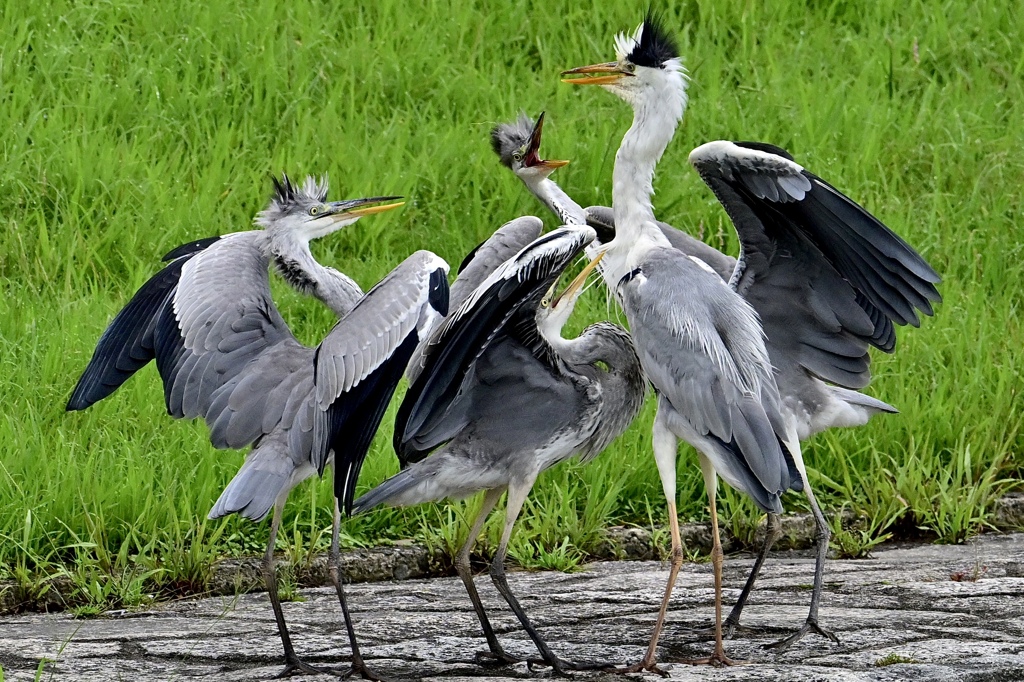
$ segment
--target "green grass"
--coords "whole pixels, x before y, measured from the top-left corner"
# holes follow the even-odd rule
[[[611,58],[612,32],[636,26],[643,6],[586,7],[568,2],[523,2],[510,7],[461,2],[428,2],[422,8],[381,0],[359,9],[327,2],[0,2],[4,19],[0,48],[0,574],[41,590],[38,574],[66,564],[96,602],[139,601],[138,577],[160,582],[163,595],[201,585],[214,556],[261,552],[268,527],[237,520],[201,522],[243,455],[212,450],[203,424],[176,422],[165,415],[156,371],[148,367],[109,399],[83,413],[66,414],[62,407],[107,322],[158,267],[161,254],[190,239],[245,229],[268,198],[270,173],[330,173],[335,198],[395,193],[410,199],[403,210],[368,219],[314,247],[319,258],[370,286],[414,248],[430,248],[454,264],[506,219],[540,210],[490,154],[489,126],[520,111],[549,113],[545,155],[574,160],[556,178],[581,204],[609,203],[613,154],[631,117],[625,106],[604,92],[559,85],[559,70]],[[692,75],[690,108],[656,178],[658,215],[735,253],[735,240],[727,217],[685,161],[690,148],[713,138],[773,141],[867,207],[919,249],[943,276],[944,302],[921,329],[901,329],[897,354],[875,357],[872,393],[902,410],[862,428],[819,436],[804,449],[820,497],[831,509],[848,506],[869,519],[861,545],[897,528],[956,542],[980,528],[993,498],[1019,478],[1024,374],[1022,204],[1024,181],[1024,33],[1009,2],[909,2],[891,7],[842,1],[778,3],[670,2],[664,6]],[[527,565],[571,565],[608,523],[664,523],[665,508],[649,449],[650,404],[639,421],[592,466],[563,466],[543,476],[521,522],[513,554]],[[409,536],[453,547],[465,533],[466,503],[380,512],[347,522],[343,537],[350,546]],[[329,485],[313,483],[294,491],[280,542],[297,560],[326,543],[331,504]],[[333,323],[328,312],[276,285],[280,307],[302,341],[315,344]],[[694,455],[684,450],[678,467],[681,516],[705,518],[705,502]],[[363,491],[397,469],[389,445],[391,412],[370,454],[359,485]],[[721,508],[732,529],[748,528],[758,515],[739,495],[725,491]],[[579,306],[578,327],[608,314],[601,292],[592,292]],[[487,526],[492,546],[501,523]]]

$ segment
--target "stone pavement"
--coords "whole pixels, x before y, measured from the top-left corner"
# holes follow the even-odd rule
[[[670,664],[672,679],[748,680],[844,682],[866,680],[1024,680],[1024,534],[986,535],[965,546],[918,545],[880,549],[872,559],[828,562],[821,622],[839,635],[838,646],[812,635],[781,655],[761,648],[803,623],[809,598],[813,563],[807,556],[785,553],[769,560],[744,619],[759,632],[740,634],[726,646],[728,654],[748,664],[724,669]],[[224,681],[267,679],[280,672],[280,646],[266,594],[182,601],[135,613],[110,614],[93,620],[75,620],[66,614],[25,614],[0,618],[0,663],[4,680],[40,680],[166,680],[200,676]],[[525,665],[485,669],[472,663],[474,651],[485,648],[471,606],[457,577],[350,585],[348,590],[367,659],[375,671],[391,679],[501,680],[548,676],[528,671]],[[637,660],[649,635],[666,576],[665,566],[656,562],[604,562],[573,574],[511,572],[510,584],[556,652],[571,660]],[[337,603],[329,587],[302,591],[306,601],[284,604],[298,652],[315,665],[343,664],[347,648]],[[712,595],[710,564],[686,564],[681,572],[660,653],[666,662],[707,654],[711,646],[695,640],[691,630],[710,623]],[[534,655],[533,647],[483,574],[477,583],[507,652],[519,656]],[[726,560],[726,601],[731,604],[740,588],[751,558],[737,555]],[[605,680],[621,679],[609,674],[578,674],[574,677]]]

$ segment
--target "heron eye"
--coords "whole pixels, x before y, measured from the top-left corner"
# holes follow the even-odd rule
[[[551,300],[547,298],[543,298],[540,302],[541,307],[544,308],[548,308],[550,305]]]
[[[624,65],[626,71],[630,73],[635,73],[636,69],[636,65],[630,62],[625,62]]]
[[[309,208],[309,215],[311,216],[315,216],[319,214],[320,210],[320,208],[316,206]]]
[[[521,162],[523,159],[523,153],[518,151],[513,153],[513,160],[516,162]]]

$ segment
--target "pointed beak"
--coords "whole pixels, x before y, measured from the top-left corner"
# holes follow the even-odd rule
[[[622,69],[618,62],[608,62],[570,69],[562,72],[561,76],[584,76],[580,78],[561,78],[562,82],[577,85],[606,85],[618,82],[624,78],[634,75]]]
[[[541,142],[545,112],[541,112],[531,132],[530,141],[524,161],[524,165],[530,167],[539,167],[549,171],[553,171],[568,164],[569,160],[544,160],[539,157],[539,150]]]
[[[590,274],[592,273],[605,254],[605,251],[601,251],[596,257],[585,266],[582,270],[552,303],[552,308],[557,307],[560,302],[565,298],[571,298],[582,288]]]
[[[402,206],[405,202],[384,203],[403,198],[398,196],[383,196],[333,202],[329,205],[331,209],[329,215],[336,220],[340,220],[370,215],[390,210]]]

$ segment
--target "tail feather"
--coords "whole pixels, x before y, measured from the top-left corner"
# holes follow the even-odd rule
[[[369,492],[357,499],[353,505],[353,513],[362,513],[382,504],[394,504],[406,492],[420,483],[421,479],[417,474],[417,468],[403,469],[403,471],[388,479]]]
[[[849,404],[863,408],[869,416],[881,412],[893,414],[898,414],[899,410],[889,404],[862,393],[836,386],[830,386],[829,389],[835,397]]]
[[[280,473],[243,467],[224,490],[208,514],[208,519],[215,519],[235,513],[254,521],[260,521],[268,515],[279,497],[286,489],[290,477]]]

